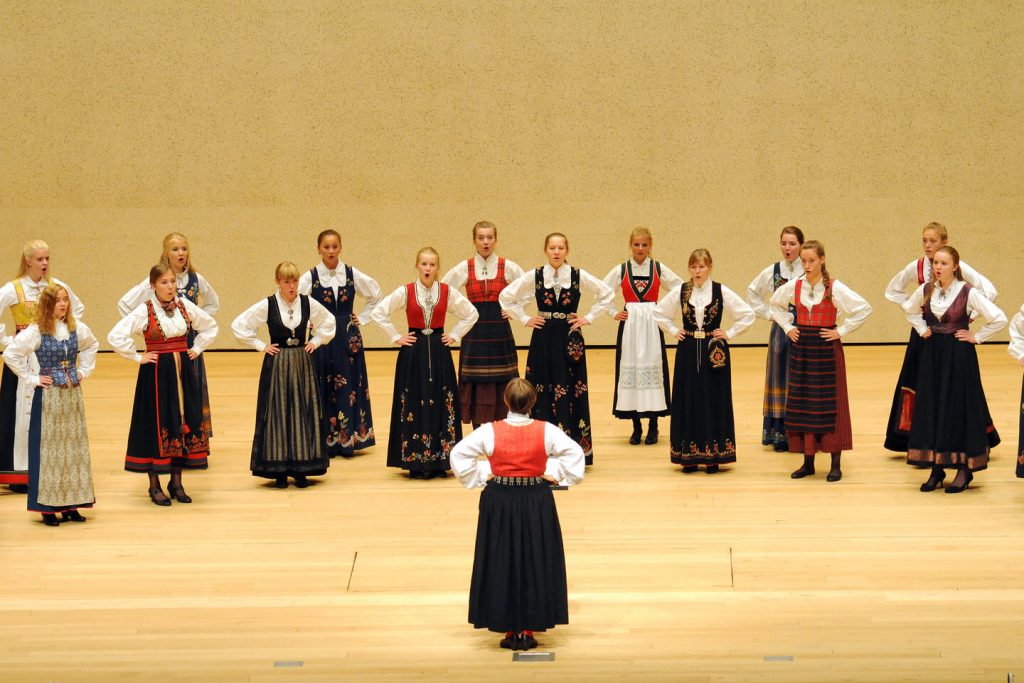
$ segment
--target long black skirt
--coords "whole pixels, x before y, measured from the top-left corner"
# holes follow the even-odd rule
[[[535,386],[538,397],[530,417],[554,424],[571,438],[578,443],[584,452],[586,465],[593,464],[593,450],[585,349],[578,361],[571,360],[566,352],[569,324],[565,319],[548,318],[543,327],[533,330],[527,360],[525,378]]]
[[[1020,407],[1019,427],[1018,448],[1018,452],[1016,468],[1016,476],[1020,478],[1024,478],[1024,382],[1022,382],[1022,387]]]
[[[337,334],[331,342],[316,349],[313,356],[319,379],[323,422],[322,434],[328,454],[332,457],[337,455],[348,456],[375,445],[375,439],[365,358],[361,333],[358,326],[352,320],[354,316],[336,315]]]
[[[731,364],[729,346],[724,344],[726,362],[724,367],[714,369],[708,358],[708,338],[701,340],[688,336],[677,344],[672,392],[670,458],[673,463],[685,465],[702,465],[731,463],[736,461],[735,433],[731,386]]]
[[[915,465],[965,466],[972,471],[987,469],[990,449],[1000,444],[1000,437],[993,425],[982,386],[975,344],[958,340],[951,334],[934,334],[927,339],[922,339],[916,380],[917,386],[914,409],[908,443],[907,462]]]
[[[303,347],[281,349],[275,356],[265,355],[260,377],[257,402],[257,412],[250,464],[253,476],[273,479],[282,476],[313,476],[325,474],[330,462],[321,434],[321,408],[317,376],[310,356]]]
[[[884,446],[887,450],[906,453],[908,447],[908,441],[916,394],[917,374],[922,338],[912,327],[906,348],[902,366],[894,393],[888,421]]]
[[[161,352],[156,363],[140,364],[138,373],[125,462],[125,470],[144,473],[166,473],[175,468],[204,469],[208,468],[209,440],[204,428],[202,382],[186,352]]]
[[[449,469],[449,451],[462,437],[460,410],[457,394],[458,387],[454,365],[449,347],[443,345],[441,330],[430,335],[416,334],[418,340],[411,346],[402,346],[399,351],[396,366],[387,460],[387,466],[420,472],[444,471]]]
[[[481,494],[469,604],[469,622],[476,627],[498,632],[542,631],[568,622],[567,582],[562,534],[552,492],[546,483],[529,486],[509,486],[491,482]]]
[[[27,471],[15,469],[14,458],[15,429],[17,413],[17,400],[19,389],[19,377],[4,364],[0,381],[0,484],[28,484],[28,475]]]

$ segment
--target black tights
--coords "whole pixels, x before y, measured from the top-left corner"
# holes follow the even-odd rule
[[[163,492],[158,473],[149,472],[149,488],[157,500],[166,499],[166,495]],[[172,467],[170,473],[170,478],[168,484],[168,489],[183,492],[182,477],[182,467]]]
[[[642,423],[640,417],[633,417],[632,421],[634,432],[638,434],[642,433]],[[658,416],[655,415],[649,418],[648,431],[658,431]]]

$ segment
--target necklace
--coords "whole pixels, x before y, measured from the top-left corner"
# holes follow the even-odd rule
[[[947,294],[949,287],[943,289],[941,285],[939,285],[939,292],[938,297],[939,301],[944,301],[945,298]]]
[[[166,302],[160,301],[161,307],[165,314],[169,318],[174,318],[174,313],[177,307],[175,299],[170,301]]]

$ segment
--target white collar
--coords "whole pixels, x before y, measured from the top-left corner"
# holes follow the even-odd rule
[[[630,260],[631,264],[636,268],[645,268],[647,264],[651,262],[652,259],[648,255],[643,262],[636,262],[634,258],[631,257]]]
[[[318,272],[321,276],[331,276],[332,271],[322,260],[317,266]],[[337,266],[332,270],[336,274],[345,272],[346,264],[339,259]]]
[[[699,285],[695,283],[693,285],[693,291],[705,292],[709,290],[713,280],[709,279],[705,280],[703,284]]]
[[[492,251],[491,255],[486,258],[482,257],[479,253],[475,253],[474,256],[476,262],[486,266],[496,265],[498,258],[497,253]]]
[[[301,294],[297,293],[295,298],[291,304],[288,304],[283,298],[279,289],[275,294],[280,310],[286,310],[295,311],[301,304]]]
[[[438,280],[435,280],[429,288],[423,285],[419,278],[415,279],[416,290],[418,291],[432,294],[438,290],[440,284]]]

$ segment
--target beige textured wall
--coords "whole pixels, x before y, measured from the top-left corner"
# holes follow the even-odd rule
[[[88,305],[87,321],[104,334],[115,321],[114,301],[157,259],[161,235],[175,229],[191,235],[195,261],[221,294],[222,349],[236,346],[226,327],[237,313],[271,290],[273,264],[285,258],[312,265],[315,233],[328,225],[343,232],[346,259],[376,277],[387,290],[411,279],[414,251],[426,243],[441,250],[444,267],[470,254],[469,226],[484,217],[499,224],[501,252],[528,267],[542,262],[541,236],[554,229],[570,233],[573,261],[599,275],[626,256],[626,232],[637,223],[653,228],[657,256],[682,272],[691,249],[709,247],[717,259],[715,278],[740,291],[775,255],[780,226],[793,222],[829,247],[830,270],[872,301],[877,312],[850,342],[905,340],[907,326],[881,293],[891,274],[919,253],[919,229],[932,219],[947,223],[965,259],[995,280],[1008,313],[1024,301],[1019,273],[1022,196],[1020,121],[1024,112],[1024,12],[1016,2],[758,2],[744,3],[642,2],[122,2],[58,3],[3,0],[0,11],[0,258],[12,276],[22,242],[40,236],[53,246],[54,273],[70,282]],[[605,320],[587,335],[593,344],[614,341],[614,326]],[[763,342],[767,328],[760,322],[741,342]],[[367,343],[386,343],[375,329]]]

